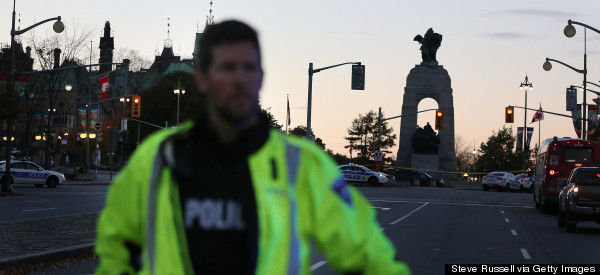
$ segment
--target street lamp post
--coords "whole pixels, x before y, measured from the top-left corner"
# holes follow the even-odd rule
[[[527,129],[526,125],[527,119],[526,112],[527,114],[527,94],[528,90],[533,90],[533,86],[532,83],[528,82],[528,77],[526,74],[525,81],[520,84],[520,90],[524,91],[525,93],[525,102],[524,117],[523,138],[523,169],[526,169],[526,160],[527,160],[526,156],[529,149],[527,143]]]
[[[177,95],[177,127],[179,127],[179,112],[180,100],[180,96],[181,94],[185,94],[185,89],[181,87],[181,84],[179,80],[178,83],[176,90],[175,88],[173,93]]]
[[[69,137],[69,133],[67,132],[65,132],[63,136],[64,136],[66,140],[65,144],[66,146],[66,150],[65,158],[66,166],[69,167]]]
[[[53,120],[53,115],[56,111],[55,107],[51,109],[49,107],[48,112],[48,120],[46,126],[46,148],[44,158],[44,169],[50,169],[49,163],[51,154],[52,144],[54,140],[52,140],[51,135],[52,137]]]
[[[15,23],[16,13],[15,9],[16,5],[16,0],[13,0],[12,22],[10,35],[11,35],[9,59],[10,61],[9,68],[8,85],[7,87],[8,97],[11,97],[15,95],[15,62],[14,58],[15,46],[15,36],[20,35],[44,23],[52,21],[56,21],[53,26],[53,30],[57,33],[61,33],[64,29],[64,24],[61,20],[60,16],[44,20],[30,26],[21,30],[15,30]],[[0,181],[1,186],[0,193],[13,193],[11,177],[2,177]],[[6,165],[5,175],[10,175],[10,156],[11,146],[10,142],[7,142],[5,155],[6,157]],[[14,120],[10,117],[7,121],[7,137],[11,137],[12,128]]]
[[[587,44],[586,29],[589,29],[595,32],[600,34],[600,30],[583,23],[575,21],[569,19],[566,27],[565,25],[564,32],[565,36],[570,38],[574,37],[576,33],[576,28],[572,25],[579,25],[584,27],[584,67],[583,71],[579,70],[580,73],[584,73],[583,90],[584,88],[583,95],[583,106],[582,115],[583,117],[582,135],[583,140],[587,138],[586,132],[587,122],[587,109],[586,94],[587,72]],[[571,67],[567,66],[575,71],[579,71]],[[544,69],[546,69],[546,64],[544,64]]]
[[[306,138],[314,142],[314,138],[311,133],[311,117],[312,97],[312,82],[313,74],[328,69],[344,65],[350,64],[361,65],[361,62],[348,62],[330,66],[322,68],[317,69],[313,69],[313,62],[309,63],[308,74],[309,75],[308,82],[308,92],[307,115],[307,129]]]
[[[119,99],[120,101],[121,103],[122,101],[122,113],[124,117],[125,114],[125,106],[126,102],[128,103],[130,102],[130,98],[123,98],[123,97]]]
[[[584,78],[583,83],[587,83],[587,61],[586,63],[587,58],[584,53],[584,69],[582,70],[573,67],[561,61],[555,59],[547,58],[543,65],[543,69],[546,71],[550,71],[552,68],[552,64],[549,62],[552,61],[561,64],[571,69],[576,72],[583,74]],[[582,120],[583,124],[582,128],[581,137],[582,139],[586,139],[586,125],[587,117],[586,112],[587,106],[586,99],[587,89],[585,84],[583,86],[583,93],[582,116]]]
[[[473,154],[473,164],[472,171],[472,175],[474,175],[475,169],[475,162],[476,152],[475,147],[472,152]]]

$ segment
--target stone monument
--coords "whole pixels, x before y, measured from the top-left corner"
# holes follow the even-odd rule
[[[424,36],[417,35],[414,40],[420,42],[423,62],[412,69],[407,77],[406,85],[403,99],[399,146],[396,163],[397,166],[428,170],[457,171],[456,155],[454,145],[455,140],[453,98],[450,77],[446,69],[439,65],[436,57],[437,49],[441,46],[442,35],[436,33],[430,28]],[[425,113],[417,114],[419,102],[426,98],[430,98],[436,101],[439,109],[444,111],[444,121],[443,129],[438,131],[439,145],[436,153],[432,148],[422,148],[423,145],[415,151],[413,144],[413,138],[417,132],[417,115],[430,115],[434,119],[434,113]]]

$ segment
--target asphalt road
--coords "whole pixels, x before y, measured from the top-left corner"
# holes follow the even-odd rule
[[[55,188],[37,188],[32,185],[21,184],[12,185],[17,196],[6,197],[0,200],[0,216],[0,222],[7,222],[23,220],[90,213],[99,213],[104,205],[106,193],[108,189],[108,185],[73,185],[67,184],[59,185]]]
[[[412,187],[400,188],[360,187],[359,189],[371,202],[378,212],[378,220],[384,232],[392,241],[397,249],[399,258],[407,263],[415,274],[444,274],[444,264],[559,264],[596,263],[600,261],[597,250],[600,245],[600,226],[591,222],[578,223],[577,232],[572,234],[557,226],[557,216],[550,214],[543,214],[534,208],[531,193],[485,192],[480,189],[472,190],[463,190],[447,188]],[[63,268],[45,271],[37,274],[92,274],[97,263],[96,259]],[[336,274],[327,263],[325,257],[316,252],[313,255],[313,275]],[[99,197],[100,190],[89,186],[81,189],[74,188],[73,194]],[[77,200],[72,196],[71,208],[79,208],[79,204],[91,204],[90,200]],[[68,198],[67,191],[60,192],[54,193],[48,198]]]

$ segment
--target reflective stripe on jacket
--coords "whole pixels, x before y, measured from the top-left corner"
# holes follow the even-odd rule
[[[248,161],[255,193],[259,229],[258,252],[256,274],[310,274],[310,249],[309,240],[313,239],[321,252],[327,256],[328,264],[340,273],[355,272],[365,274],[411,274],[407,266],[394,260],[396,249],[382,232],[375,218],[375,213],[368,202],[352,186],[346,186],[335,162],[318,147],[299,138],[287,136],[273,129],[269,138],[262,148],[249,157]],[[97,274],[193,274],[186,242],[177,186],[167,165],[171,159],[168,138],[177,131],[185,132],[191,128],[192,123],[188,123],[179,130],[171,129],[160,131],[150,137],[138,148],[128,164],[116,178],[109,190],[105,207],[98,221],[96,252],[100,259]],[[271,177],[271,160],[284,164],[277,166],[279,177]]]

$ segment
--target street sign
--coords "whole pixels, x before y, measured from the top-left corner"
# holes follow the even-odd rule
[[[378,151],[374,152],[374,161],[382,161],[382,153],[381,151]]]
[[[99,131],[102,129],[102,124],[100,122],[96,122],[95,127],[96,130]]]

